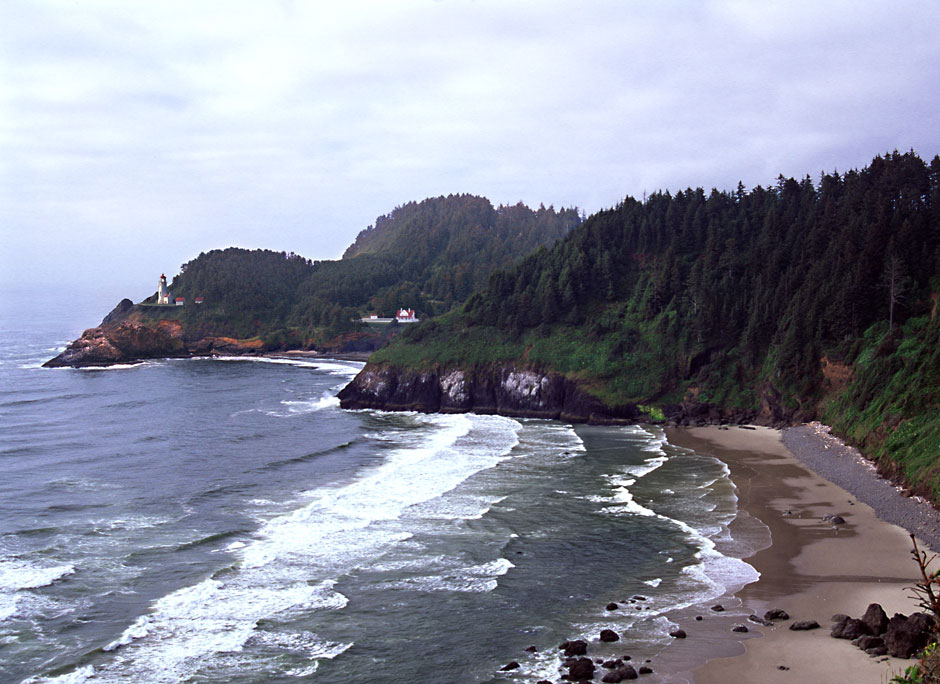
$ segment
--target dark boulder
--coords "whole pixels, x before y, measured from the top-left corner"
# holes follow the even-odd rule
[[[720,604],[716,604],[711,607],[711,610],[715,612],[722,612],[726,609]]]
[[[617,610],[620,606],[615,602],[611,602],[606,605],[606,610],[611,611]]]
[[[566,641],[558,647],[563,650],[566,656],[584,656],[587,652],[587,643],[582,640],[569,640],[571,641]]]
[[[633,680],[638,678],[637,672],[631,665],[626,665],[619,670],[622,674],[624,680]]]
[[[620,637],[617,633],[612,630],[608,629],[603,629],[600,633],[599,637],[601,642],[609,643],[618,641]]]
[[[742,624],[735,624],[730,631],[740,633],[745,633],[749,632],[748,627]]]
[[[789,614],[785,611],[779,608],[775,608],[765,612],[764,617],[765,620],[789,620],[790,618]]]
[[[868,627],[871,635],[879,635],[884,633],[888,626],[889,620],[881,605],[876,603],[871,603],[868,607],[865,613],[861,619]]]
[[[846,619],[836,623],[831,630],[831,636],[837,638],[853,640],[861,636],[870,635],[871,631],[867,624],[860,619],[850,618]]]
[[[773,626],[773,622],[769,619],[762,618],[756,615],[749,615],[748,620],[755,623],[765,627]]]
[[[638,678],[637,672],[631,665],[626,665],[604,675],[601,681],[617,683],[626,680],[633,680]]]
[[[919,612],[917,619],[913,616],[909,618],[901,614],[896,614],[889,621],[886,632],[883,637],[885,646],[889,655],[900,658],[908,658],[926,647],[931,637],[931,631],[923,629],[925,625],[930,625],[930,617]]]
[[[814,620],[806,620],[802,621],[798,621],[791,624],[789,628],[790,630],[799,631],[805,631],[819,628],[821,626]]]
[[[669,632],[670,636],[677,639],[683,639],[687,637],[687,635],[685,631],[681,629],[676,629]]]
[[[868,635],[864,635],[852,641],[852,643],[862,650],[867,652],[870,648],[880,647],[884,646],[884,640],[881,636]]]
[[[519,663],[515,661],[512,661],[501,668],[500,667],[500,671],[510,671],[516,669],[520,667]]]
[[[577,659],[569,668],[569,673],[563,677],[571,681],[583,681],[593,679],[595,671],[595,663],[588,658],[583,657]]]
[[[638,671],[639,675],[652,674],[653,670],[649,667],[644,665],[639,668]]]

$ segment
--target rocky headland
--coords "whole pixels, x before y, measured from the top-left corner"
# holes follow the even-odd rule
[[[583,383],[559,373],[548,371],[519,362],[476,365],[468,368],[449,368],[437,366],[413,369],[386,364],[369,363],[339,394],[342,408],[350,409],[371,408],[384,410],[452,413],[469,412],[520,417],[555,419],[576,423],[609,424],[631,423],[648,417],[636,403],[610,405],[591,393]],[[780,403],[780,394],[768,383],[761,387],[761,403],[757,410],[730,409],[693,400],[662,407],[663,415],[671,425],[748,424],[782,427],[800,423],[812,417],[804,412],[789,410]]]
[[[190,331],[178,320],[168,318],[149,321],[144,314],[144,308],[125,298],[104,318],[99,326],[87,330],[61,353],[45,363],[43,367],[90,367],[139,362],[150,359],[165,358],[186,358],[194,356],[257,354],[263,352],[261,340],[240,340],[229,337],[202,334],[202,331]]]

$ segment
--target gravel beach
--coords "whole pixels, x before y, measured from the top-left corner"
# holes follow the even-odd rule
[[[808,424],[782,430],[782,441],[794,457],[818,474],[842,488],[873,508],[878,518],[903,528],[914,534],[935,552],[940,552],[940,513],[929,503],[920,497],[907,496],[903,488],[896,485],[879,475],[874,464],[863,456],[858,450],[843,443],[831,433],[829,427],[816,421]]]

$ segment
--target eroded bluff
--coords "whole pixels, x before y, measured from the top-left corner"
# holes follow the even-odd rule
[[[488,365],[467,369],[438,367],[419,370],[404,369],[384,364],[368,364],[339,394],[342,408],[373,408],[394,411],[408,410],[449,413],[473,411],[477,413],[555,419],[571,422],[610,423],[633,423],[641,413],[634,404],[611,407],[584,391],[574,382],[560,374],[514,365]]]

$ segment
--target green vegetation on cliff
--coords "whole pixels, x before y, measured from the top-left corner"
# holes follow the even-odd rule
[[[430,364],[457,365],[519,359],[575,378],[610,406],[630,402],[661,406],[691,399],[728,408],[755,409],[769,394],[794,418],[809,418],[824,404],[824,416],[844,434],[899,463],[898,471],[917,481],[938,481],[939,343],[933,296],[940,281],[940,157],[926,164],[915,153],[894,153],[877,157],[865,169],[822,175],[818,181],[779,178],[775,187],[705,193],[702,189],[656,193],[643,202],[628,197],[615,208],[597,213],[551,249],[539,249],[515,267],[494,273],[485,289],[473,295],[459,311],[411,330],[372,358],[377,361],[412,367]],[[822,359],[855,372],[844,393],[833,390],[823,374]]]
[[[370,311],[390,317],[399,308],[415,308],[421,317],[447,312],[484,284],[494,269],[510,266],[538,246],[552,244],[581,222],[576,209],[530,209],[522,205],[493,207],[488,200],[470,195],[450,195],[407,204],[376,220],[376,225],[363,231],[341,260],[313,262],[291,253],[231,248],[202,254],[184,266],[169,287],[173,297],[184,296],[188,304],[171,312],[186,325],[188,333],[264,338],[267,348],[305,347],[358,330],[357,318]],[[148,312],[155,319],[168,315],[163,307]],[[193,305],[194,297],[204,297],[203,305]]]

